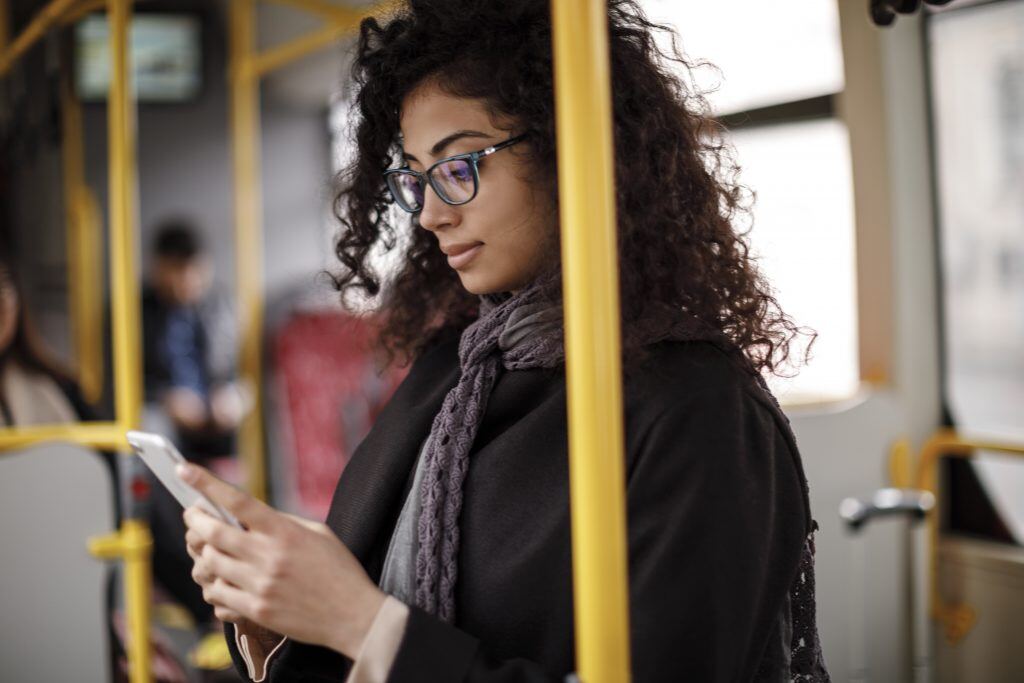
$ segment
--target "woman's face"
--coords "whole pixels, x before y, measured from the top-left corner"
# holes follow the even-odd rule
[[[480,184],[476,196],[467,204],[452,206],[443,202],[431,187],[427,187],[418,223],[433,234],[467,291],[476,294],[515,291],[525,286],[557,258],[556,212],[549,188],[539,186],[523,148],[530,143],[529,139],[497,152],[479,161]],[[451,96],[429,82],[418,87],[404,100],[401,117],[404,155],[411,169],[423,172],[438,160],[457,154],[478,151],[512,137],[510,131],[496,128],[481,101]]]
[[[19,312],[19,301],[17,292],[8,272],[0,267],[0,353],[6,350],[12,342],[18,328]]]

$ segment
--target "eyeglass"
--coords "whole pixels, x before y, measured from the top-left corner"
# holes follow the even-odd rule
[[[387,170],[384,174],[388,187],[397,204],[405,211],[415,213],[421,211],[424,205],[426,186],[428,182],[441,200],[450,205],[456,206],[468,203],[476,196],[479,186],[479,162],[484,158],[523,140],[527,136],[523,134],[478,151],[455,155],[438,161],[424,172],[417,172],[407,167]]]

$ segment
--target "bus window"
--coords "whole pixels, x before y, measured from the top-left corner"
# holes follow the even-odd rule
[[[1002,2],[941,12],[928,23],[941,253],[945,391],[945,399],[958,431],[1018,442],[1024,438],[1021,408],[1024,403],[1024,251],[1024,87],[1024,2]],[[975,473],[1018,542],[1024,542],[1024,466],[1016,459],[984,454],[972,463]]]
[[[806,0],[781,5],[748,0],[675,2],[649,0],[643,3],[651,19],[673,26],[679,34],[678,44],[691,63],[709,62],[712,66],[698,66],[693,75],[694,86],[708,93],[708,102],[729,130],[727,139],[735,148],[741,183],[754,191],[753,226],[749,238],[782,307],[798,325],[806,325],[820,333],[812,348],[811,362],[791,378],[772,378],[773,389],[786,404],[840,400],[856,393],[859,383],[856,266],[852,174],[847,130],[835,113],[834,96],[843,90],[844,78],[837,3]],[[810,336],[795,339],[799,351],[806,347]],[[765,24],[774,27],[770,32],[760,30]]]

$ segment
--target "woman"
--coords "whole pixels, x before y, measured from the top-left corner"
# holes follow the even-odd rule
[[[49,352],[36,331],[25,303],[14,266],[14,261],[5,231],[0,236],[0,426],[22,426],[76,422],[91,413],[71,376]]]
[[[276,512],[191,466],[181,475],[238,515],[248,530],[230,528],[195,508],[185,511],[195,578],[227,627],[238,666],[251,680],[286,681],[561,681],[574,667],[570,534],[550,22],[547,0],[488,2],[422,0],[383,23],[363,22],[355,65],[358,153],[338,196],[340,289],[376,296],[387,321],[380,340],[393,354],[414,359],[410,373],[342,475],[326,525],[305,523]],[[623,334],[632,660],[634,680],[827,680],[814,624],[812,530],[806,487],[792,433],[760,377],[783,363],[797,329],[776,304],[735,229],[742,196],[701,101],[671,75],[653,40],[656,30],[631,1],[609,2]],[[405,250],[402,268],[390,281],[376,273],[367,257],[379,245]]]

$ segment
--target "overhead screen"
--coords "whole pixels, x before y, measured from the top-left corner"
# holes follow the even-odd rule
[[[141,13],[133,15],[130,33],[131,55],[134,89],[138,100],[144,102],[179,102],[196,98],[202,84],[201,25],[199,17],[194,15],[166,13]],[[75,26],[75,66],[76,88],[80,99],[96,101],[106,99],[111,74],[109,31],[106,15],[96,14],[85,18]]]

